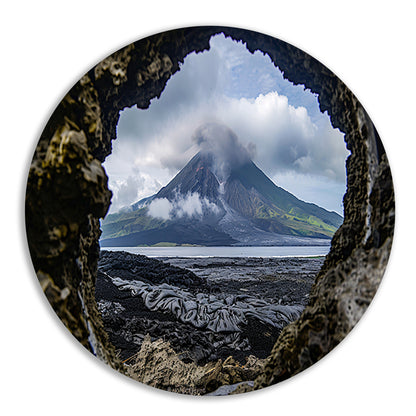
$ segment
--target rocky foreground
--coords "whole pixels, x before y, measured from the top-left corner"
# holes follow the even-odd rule
[[[306,305],[310,289],[316,274],[322,264],[322,258],[289,258],[285,259],[265,258],[175,258],[153,259],[125,252],[101,251],[96,286],[96,300],[111,341],[127,366],[131,377],[156,387],[191,394],[205,394],[223,385],[253,380],[262,370],[264,363],[282,329],[290,322],[298,318]]]

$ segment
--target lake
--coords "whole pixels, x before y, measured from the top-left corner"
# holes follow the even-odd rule
[[[124,251],[136,254],[145,255],[149,257],[297,257],[324,256],[329,252],[330,246],[276,246],[258,247],[254,246],[240,247],[231,246],[217,247],[104,247],[103,250],[116,251]]]

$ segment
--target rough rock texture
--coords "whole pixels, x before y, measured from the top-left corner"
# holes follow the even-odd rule
[[[242,362],[250,355],[266,359],[284,326],[297,319],[305,308],[312,284],[323,260],[315,259],[265,259],[263,268],[263,259],[240,259],[239,263],[245,265],[246,271],[241,267],[235,272],[238,278],[232,279],[233,269],[225,258],[193,259],[188,260],[208,265],[214,276],[202,278],[188,270],[173,266],[170,263],[121,251],[101,251],[95,289],[95,298],[103,320],[104,327],[122,360],[127,359],[139,351],[146,333],[151,336],[152,341],[161,338],[170,343],[171,348],[182,356],[182,360],[195,362],[198,366],[231,356]],[[302,265],[308,269],[308,273],[301,273]],[[257,272],[253,264],[257,264],[258,279],[252,275]],[[243,272],[250,273],[244,283]],[[222,266],[216,267],[215,260],[219,260]],[[265,270],[274,276],[261,272]],[[271,267],[274,263],[274,274]]]
[[[148,107],[152,98],[160,96],[167,81],[188,53],[208,48],[211,35],[222,32],[236,39],[245,41],[250,52],[259,49],[268,54],[291,82],[304,85],[318,95],[321,111],[328,111],[333,126],[344,132],[347,148],[352,152],[347,162],[347,192],[344,198],[344,223],[333,238],[331,250],[313,288],[309,305],[299,320],[285,328],[276,344],[265,373],[255,384],[256,389],[282,380],[306,368],[330,351],[349,332],[366,309],[377,289],[389,255],[394,227],[394,198],[391,174],[385,153],[374,126],[363,108],[351,91],[330,71],[313,58],[294,47],[276,39],[257,33],[234,28],[204,27],[165,32],[134,43],[108,57],[85,75],[69,92],[58,106],[45,128],[35,152],[28,177],[26,201],[26,223],[29,246],[34,266],[49,301],[61,319],[81,343],[115,368],[121,366],[103,328],[94,297],[94,288],[98,257],[99,219],[106,215],[110,199],[106,175],[100,164],[111,151],[111,140],[115,139],[119,111],[128,106]]]
[[[241,364],[230,356],[225,361],[210,362],[203,366],[198,366],[193,363],[184,363],[168,343],[161,339],[151,342],[150,336],[146,336],[140,350],[129,362],[126,373],[133,379],[164,390],[187,394],[200,395],[212,392],[223,385],[228,385],[252,380],[262,373],[264,366],[264,361],[250,355],[244,364]]]

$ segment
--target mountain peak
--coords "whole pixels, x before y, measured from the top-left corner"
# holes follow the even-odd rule
[[[254,154],[254,146],[250,145],[246,147],[239,140],[236,134],[226,126],[216,123],[206,123],[198,128],[194,133],[193,140],[198,146],[200,150],[199,154],[201,158],[210,161],[210,168],[220,182],[225,182],[233,169],[237,169],[247,163],[251,162],[252,154]]]
[[[186,195],[189,194],[198,193],[201,197],[205,197],[210,201],[216,201],[218,197],[219,182],[212,171],[212,156],[208,154],[203,154],[202,152],[198,152],[182,170],[164,187],[155,195],[155,198],[165,198],[169,200],[172,200],[176,198],[178,194]]]
[[[184,243],[208,245],[304,245],[329,244],[329,240],[342,222],[342,217],[334,212],[330,212],[316,205],[302,201],[289,192],[274,184],[248,156],[235,158],[230,161],[225,160],[226,151],[219,159],[210,148],[202,148],[171,181],[156,194],[133,205],[133,212],[114,214],[103,222],[103,243],[109,245],[123,245],[154,244],[158,242]]]

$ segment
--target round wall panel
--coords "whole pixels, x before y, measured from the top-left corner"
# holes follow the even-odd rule
[[[394,224],[394,195],[389,163],[376,129],[358,99],[338,77],[310,55],[279,39],[239,28],[206,26],[182,28],[157,34],[130,44],[107,57],[84,75],[62,98],[43,130],[31,162],[26,191],[26,229],[31,258],[42,289],[56,314],[77,340],[95,356],[128,377],[162,390],[191,395],[231,395],[260,389],[294,376],[320,360],[345,338],[365,312],[379,286],[390,254]]]

